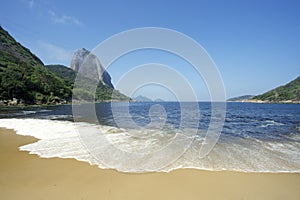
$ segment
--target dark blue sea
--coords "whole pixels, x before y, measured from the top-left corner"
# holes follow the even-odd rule
[[[111,168],[127,172],[168,171],[180,168],[192,168],[218,171],[223,170],[253,172],[300,172],[300,104],[274,104],[240,103],[231,102],[226,104],[226,116],[220,134],[208,155],[202,156],[200,152],[204,144],[213,140],[204,140],[212,120],[211,111],[211,103],[207,102],[193,103],[163,102],[136,102],[124,103],[118,102],[77,105],[40,106],[18,107],[0,107],[0,127],[15,129],[19,135],[30,135],[40,139],[38,142],[20,147],[21,151],[28,151],[46,158],[54,157],[71,158],[97,165],[101,168]],[[183,103],[186,110],[182,110]]]

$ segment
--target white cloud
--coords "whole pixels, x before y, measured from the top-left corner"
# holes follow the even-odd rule
[[[76,18],[71,16],[65,15],[60,15],[53,11],[54,10],[49,10],[48,12],[52,21],[55,23],[60,24],[70,24],[81,25],[79,26],[84,25]]]
[[[70,66],[71,60],[73,55],[73,51],[68,50],[64,48],[53,44],[48,42],[43,41],[39,41],[37,44],[37,47],[35,52],[40,56],[45,64],[63,64],[69,66]]]

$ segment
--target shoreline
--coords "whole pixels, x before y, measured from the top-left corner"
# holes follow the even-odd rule
[[[55,106],[74,105],[85,105],[103,103],[120,103],[124,102],[137,103],[167,103],[178,102],[176,101],[164,101],[160,102],[150,101],[148,102],[131,100],[129,101],[123,100],[125,101],[119,100],[104,100],[102,101],[96,101],[92,102],[86,101],[77,101],[64,103],[56,104],[27,104],[7,105],[0,105],[0,108],[21,108],[40,107],[48,107]],[[272,101],[252,100],[232,101],[229,101],[228,100],[219,103],[248,103],[267,104],[300,104],[300,101],[289,101],[291,100],[285,101]],[[193,103],[211,103],[211,101],[197,101],[195,102],[191,102]],[[184,102],[189,102],[191,101],[181,101]],[[178,103],[181,103],[179,100]]]
[[[250,103],[265,104],[300,104],[300,101],[281,101],[275,102],[269,101],[253,100],[245,100],[243,101],[225,101],[228,103]]]
[[[118,172],[114,170],[102,169],[74,159],[48,158],[41,158],[36,155],[32,155],[27,152],[19,151],[18,147],[38,140],[29,136],[22,136],[18,135],[12,130],[0,128],[0,157],[1,161],[0,172],[0,190],[2,199],[131,199],[129,200],[142,199],[150,200],[157,199],[225,199],[298,199],[300,194],[299,190],[300,182],[300,173],[251,173],[224,171],[205,171],[193,169],[180,169],[169,172],[133,174]]]

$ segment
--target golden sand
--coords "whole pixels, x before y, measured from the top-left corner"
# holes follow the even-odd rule
[[[46,159],[40,158],[35,155],[29,155],[28,152],[19,152],[18,147],[35,141],[37,139],[17,135],[11,130],[0,129],[0,157],[1,161],[0,170],[0,199],[6,200],[13,199],[28,199],[32,200],[39,199],[75,199],[126,200],[193,200],[206,199],[204,200],[219,199],[241,200],[270,199],[274,200],[279,199],[300,199],[300,174],[295,173],[285,174],[257,173],[217,172],[184,169],[166,173],[129,174],[117,172],[112,170],[104,170],[86,163],[77,161],[72,159],[62,159],[56,158]]]

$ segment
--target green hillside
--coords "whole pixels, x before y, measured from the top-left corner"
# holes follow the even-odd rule
[[[67,87],[62,79],[52,73],[46,68],[44,66],[41,60],[36,56],[30,52],[30,50],[24,47],[19,43],[6,31],[0,26],[0,100],[4,102],[8,102],[14,99],[17,99],[18,103],[31,104],[37,104],[54,103],[60,101],[66,101],[70,99],[71,95],[71,88]]]
[[[77,74],[75,71],[70,68],[63,65],[46,65],[46,67],[49,71],[53,73],[65,81],[65,83],[67,86],[72,88],[73,86],[73,84]]]
[[[30,52],[30,50],[26,48],[19,43],[6,31],[0,26],[0,54],[1,64],[6,65],[10,64],[11,63],[17,64],[22,62],[27,64],[30,66],[35,66],[40,65],[38,66],[43,66],[43,64],[41,60],[36,56]]]
[[[30,50],[24,47],[19,43],[6,31],[0,26],[0,105],[11,104],[11,105],[22,104],[54,104],[71,102],[72,96],[72,91],[76,73],[71,69],[61,65],[53,65],[46,67],[39,58],[30,52]],[[128,100],[128,97],[104,85],[100,82],[96,91],[96,100],[102,101],[103,100],[108,100],[112,99],[111,94],[114,92],[113,100]],[[95,84],[83,78],[85,85],[81,90],[81,88],[77,91],[75,97],[85,99],[89,99],[94,96],[87,91],[82,90],[89,84]]]
[[[73,88],[76,76],[78,75],[76,88],[74,92],[73,98],[77,99],[78,100],[93,100],[94,96],[96,101],[107,101],[112,100],[119,101],[130,100],[130,98],[116,90],[106,85],[101,82],[97,83],[95,81],[80,75],[75,71],[63,65],[46,65],[47,68],[53,73],[63,79],[68,87]],[[97,84],[95,95],[91,91],[95,84]]]
[[[254,97],[253,95],[242,95],[244,96],[240,96],[232,98],[227,99],[227,101],[238,102],[246,101]]]
[[[287,84],[276,88],[261,95],[260,95],[253,97],[253,100],[257,100],[274,102],[289,101],[300,101],[300,76],[294,80],[288,83]]]

